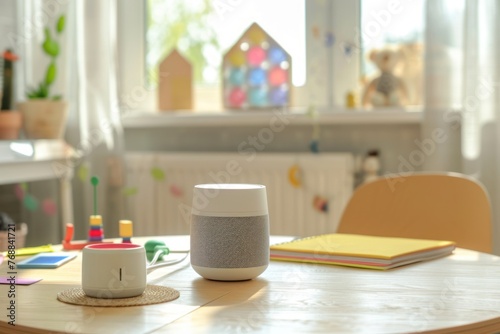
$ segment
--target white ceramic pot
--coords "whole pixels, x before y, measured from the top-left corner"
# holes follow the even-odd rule
[[[39,99],[33,99],[24,102],[18,103],[18,110],[22,113],[23,119],[23,128],[25,136],[29,139],[59,139],[63,137],[67,120],[68,104],[66,101],[59,100]]]

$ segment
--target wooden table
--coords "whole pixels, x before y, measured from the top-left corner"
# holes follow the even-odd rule
[[[44,277],[42,281],[30,286],[16,286],[16,328],[7,324],[8,285],[0,285],[0,333],[221,333],[281,332],[286,333],[382,333],[420,332],[439,333],[488,333],[500,331],[500,257],[462,249],[457,249],[453,255],[432,261],[414,264],[387,272],[338,266],[292,263],[271,261],[269,268],[256,280],[237,282],[221,282],[205,280],[197,275],[191,268],[188,260],[179,265],[156,270],[148,276],[152,283],[169,286],[180,291],[180,298],[167,303],[138,307],[106,308],[86,307],[66,304],[56,300],[56,294],[62,290],[80,285],[80,257],[55,270],[18,270],[18,277]],[[160,238],[173,248],[187,248],[188,237]],[[0,267],[1,276],[6,275],[6,261]]]

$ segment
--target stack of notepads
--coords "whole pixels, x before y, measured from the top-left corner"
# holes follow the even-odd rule
[[[384,270],[413,263],[437,258],[451,254],[455,248],[455,243],[451,241],[444,241],[404,238],[385,237],[349,234],[325,234],[290,241],[270,246],[270,253],[271,259],[276,260],[330,264]]]

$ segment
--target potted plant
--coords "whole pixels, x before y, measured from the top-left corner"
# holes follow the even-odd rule
[[[21,113],[14,110],[12,110],[13,92],[14,68],[13,63],[19,58],[10,50],[6,50],[2,56],[3,60],[2,81],[3,85],[2,89],[0,113],[0,140],[8,140],[17,139],[18,137],[22,122]]]
[[[56,79],[58,70],[56,61],[60,53],[60,45],[58,40],[64,31],[65,23],[65,16],[62,15],[56,20],[55,35],[47,25],[44,29],[44,41],[42,44],[42,50],[44,54],[48,56],[50,60],[42,80],[36,87],[28,90],[27,95],[28,101],[19,103],[18,107],[23,116],[23,126],[25,135],[29,139],[58,139],[63,137],[67,118],[68,103],[62,99],[61,95],[52,95],[51,90],[52,86]]]

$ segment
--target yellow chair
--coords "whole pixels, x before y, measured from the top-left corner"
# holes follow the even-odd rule
[[[455,241],[458,247],[492,253],[492,243],[491,208],[487,192],[483,186],[476,180],[462,174],[454,173],[431,174],[425,173],[416,173],[406,176],[386,176],[361,186],[354,192],[344,211],[339,224],[338,233],[344,233],[443,240]]]

